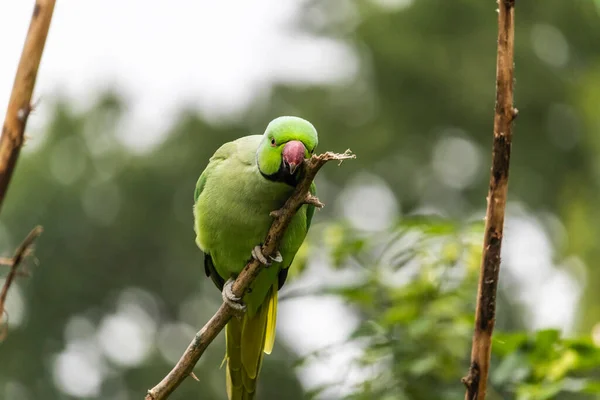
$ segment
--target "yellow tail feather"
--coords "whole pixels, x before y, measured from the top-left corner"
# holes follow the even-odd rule
[[[264,349],[264,354],[271,354],[274,345],[276,333],[276,325],[278,302],[278,297],[277,288],[274,284],[269,297],[267,320],[266,335]]]
[[[254,398],[256,391],[257,379],[262,365],[263,353],[270,354],[274,346],[277,308],[277,284],[274,284],[267,297],[255,315],[251,317],[246,313],[241,320],[232,318],[226,327],[226,348],[227,370],[226,375],[228,400],[250,400]]]

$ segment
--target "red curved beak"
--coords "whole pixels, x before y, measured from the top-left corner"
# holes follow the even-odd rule
[[[301,141],[293,140],[286,143],[283,149],[282,155],[283,161],[285,166],[289,168],[290,174],[294,174],[298,167],[303,163],[306,151],[304,144]]]

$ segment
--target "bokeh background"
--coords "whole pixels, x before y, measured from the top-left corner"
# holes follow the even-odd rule
[[[221,296],[204,274],[201,254],[194,244],[192,207],[194,185],[211,155],[222,143],[244,135],[262,133],[267,123],[278,115],[297,115],[311,120],[320,132],[320,150],[354,150],[359,159],[325,167],[316,180],[325,204],[294,264],[294,274],[281,293],[277,347],[264,363],[260,399],[462,399],[460,377],[467,372],[490,156],[495,87],[496,7],[494,0],[270,0],[172,1],[60,0],[57,4],[36,87],[39,104],[29,120],[26,144],[0,217],[0,251],[8,256],[32,227],[39,223],[46,228],[28,265],[33,276],[18,280],[8,299],[8,336],[0,345],[0,399],[139,399],[167,373],[194,335],[217,308]],[[491,399],[597,399],[600,332],[600,222],[600,3],[592,0],[516,1],[515,101],[520,113],[515,127],[492,378]],[[0,3],[0,113],[5,111],[33,3],[17,1]],[[220,335],[194,370],[200,381],[186,380],[171,399],[224,399],[224,338]]]

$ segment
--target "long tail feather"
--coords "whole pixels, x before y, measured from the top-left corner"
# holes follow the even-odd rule
[[[242,323],[243,322],[233,317],[226,326],[226,351],[227,367],[226,378],[228,399],[242,399],[235,394],[241,394],[242,390],[242,374],[241,351],[241,343]]]
[[[227,370],[226,375],[228,400],[253,400],[255,395],[258,377],[261,368],[264,353],[268,354],[272,351],[275,335],[277,304],[277,287],[274,285],[256,314],[252,316],[245,314],[241,320],[233,318],[226,326],[226,348]]]

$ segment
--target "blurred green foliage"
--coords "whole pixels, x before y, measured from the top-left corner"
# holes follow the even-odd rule
[[[328,167],[318,176],[319,196],[328,206],[316,215],[316,223],[292,270],[297,280],[327,249],[327,268],[352,272],[361,278],[351,284],[329,285],[324,292],[348,303],[360,323],[349,340],[362,350],[355,361],[361,377],[344,396],[356,399],[462,399],[461,376],[467,372],[482,227],[470,221],[482,218],[487,186],[494,93],[496,18],[494,1],[366,0],[306,1],[304,13],[292,29],[338,40],[354,50],[360,67],[354,80],[323,86],[275,85],[269,98],[258,100],[236,120],[212,125],[196,110],[183,110],[163,141],[142,154],[122,144],[122,121],[129,111],[118,93],[102,94],[91,108],[45,96],[43,105],[51,116],[42,133],[32,131],[1,214],[0,249],[8,256],[31,227],[40,223],[46,229],[35,251],[40,262],[31,279],[20,279],[11,298],[11,330],[0,348],[0,399],[138,399],[169,370],[194,333],[213,313],[221,297],[203,274],[201,254],[195,246],[192,225],[192,195],[195,182],[215,149],[222,143],[250,133],[261,133],[269,119],[292,113],[310,119],[320,131],[320,149],[342,151],[351,147],[360,158],[339,168]],[[598,397],[598,349],[588,336],[600,319],[600,269],[595,267],[600,255],[599,186],[600,18],[597,1],[517,2],[516,53],[516,106],[521,110],[516,126],[509,187],[511,206],[518,203],[528,216],[557,223],[539,223],[552,242],[552,259],[576,258],[583,262],[584,296],[577,308],[576,338],[564,338],[555,331],[528,332],[527,314],[513,285],[500,288],[490,399],[585,399]],[[293,345],[280,336],[273,354],[265,359],[260,388],[261,399],[341,398],[327,387],[307,387],[296,372],[299,361]],[[194,371],[202,382],[186,381],[170,398],[224,399],[223,340],[217,339]],[[369,197],[371,204],[348,207],[351,187],[364,188],[370,181],[396,198],[389,229],[363,229],[349,216],[358,209],[368,218],[383,205],[381,197]],[[515,280],[505,262],[500,282]]]
[[[520,333],[506,334],[500,333],[496,335],[494,342],[494,353],[498,355],[501,361],[492,378],[492,382],[496,385],[507,385],[511,391],[516,392],[517,399],[528,400],[539,400],[556,398],[560,393],[600,394],[600,349],[588,338],[563,339],[557,330],[548,329],[540,331],[532,335],[527,335]]]
[[[365,266],[364,277],[359,284],[340,288],[330,291],[342,297],[360,313],[364,320],[351,337],[366,346],[363,356],[357,362],[359,368],[374,372],[372,377],[359,384],[352,399],[456,399],[464,392],[458,382],[464,367],[473,325],[472,299],[476,284],[476,273],[481,251],[479,243],[482,230],[472,226],[459,229],[448,221],[423,220],[405,221],[396,229],[379,238],[371,237],[361,251],[352,251],[346,254]],[[339,251],[335,246],[332,250],[335,258]]]
[[[357,383],[348,399],[456,399],[464,396],[464,390],[458,383],[466,371],[473,327],[473,294],[476,290],[481,248],[482,224],[462,226],[443,221],[410,218],[386,234],[360,241],[361,245],[355,247],[357,233],[348,228],[330,227],[328,234],[334,230],[344,237],[337,240],[329,248],[331,258],[338,264],[357,262],[365,268],[359,284],[330,288],[326,293],[339,295],[362,316],[362,322],[349,339],[363,346],[363,355],[356,360],[356,365],[365,379]],[[491,378],[490,399],[514,398],[520,400],[539,400],[559,398],[580,398],[584,395],[600,395],[600,349],[589,337],[563,338],[558,330],[548,329],[531,334],[520,332],[495,332],[493,339],[493,362],[495,366]]]

